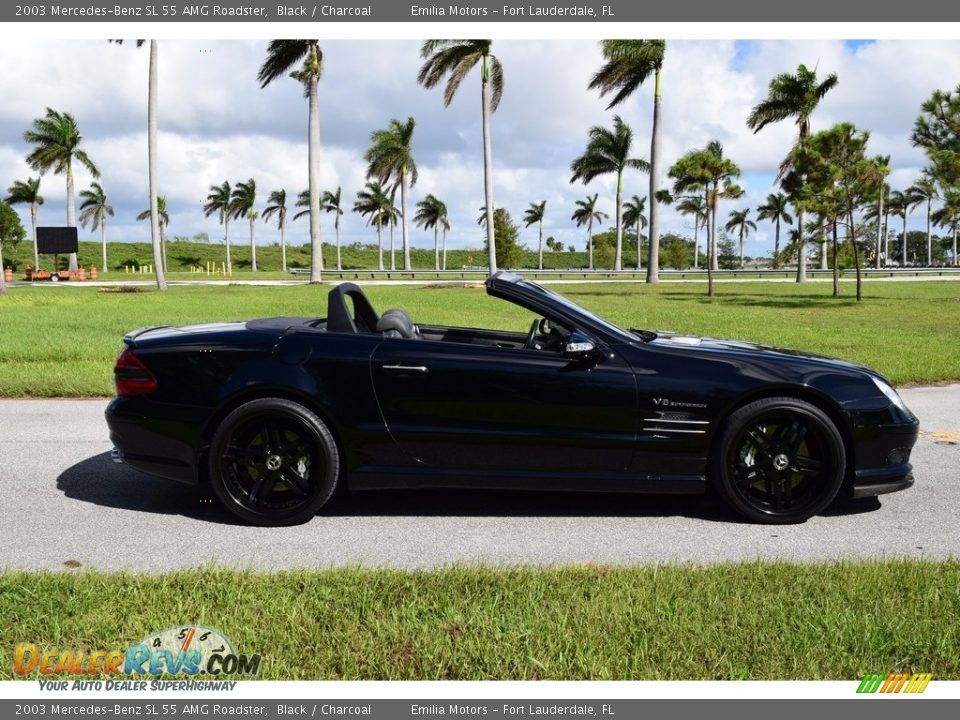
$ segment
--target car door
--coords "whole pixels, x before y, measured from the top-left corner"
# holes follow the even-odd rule
[[[445,341],[385,338],[371,356],[371,377],[383,417],[391,435],[421,469],[463,479],[462,484],[498,486],[562,482],[562,478],[620,472],[630,464],[637,428],[637,393],[634,375],[628,364],[609,351],[601,361],[574,361],[554,352]]]

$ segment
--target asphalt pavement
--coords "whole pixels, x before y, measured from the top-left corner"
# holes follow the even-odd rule
[[[85,568],[159,571],[210,564],[266,569],[352,565],[433,568],[457,563],[528,564],[687,562],[702,564],[763,558],[803,561],[900,556],[935,558],[960,557],[960,385],[904,389],[901,394],[921,421],[922,435],[914,452],[916,486],[902,493],[840,503],[802,525],[776,527],[746,524],[709,497],[691,497],[447,491],[396,491],[339,496],[309,523],[291,528],[256,528],[239,524],[219,506],[207,487],[190,487],[154,478],[110,461],[103,400],[0,400],[0,484],[4,497],[0,511],[0,568],[66,570]]]

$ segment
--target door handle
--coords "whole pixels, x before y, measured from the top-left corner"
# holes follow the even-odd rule
[[[393,375],[426,375],[429,371],[426,366],[400,365],[383,365],[382,368],[386,373]]]

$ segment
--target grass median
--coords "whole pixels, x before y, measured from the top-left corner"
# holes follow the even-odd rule
[[[960,380],[960,354],[946,350],[960,346],[960,283],[930,282],[876,282],[866,285],[866,300],[858,305],[851,297],[832,298],[828,283],[726,283],[719,285],[717,298],[707,299],[702,283],[671,283],[652,286],[641,283],[590,283],[556,286],[558,292],[624,326],[743,339],[839,357],[870,365],[898,384]],[[279,315],[325,316],[327,288],[310,286],[258,287],[232,285],[173,287],[166,292],[103,292],[93,288],[41,286],[16,288],[0,299],[0,397],[91,397],[112,395],[112,365],[126,331],[148,325],[172,325]],[[479,287],[368,286],[366,290],[377,308],[403,306],[417,322],[526,330],[530,314],[512,305],[486,296]]]
[[[354,569],[304,570],[264,573],[209,568],[154,575],[81,572],[0,574],[0,679],[12,678],[12,651],[18,641],[57,649],[120,650],[151,633],[170,626],[192,623],[215,627],[231,639],[238,652],[263,654],[260,679],[758,679],[857,679],[868,673],[898,671],[932,672],[937,679],[960,679],[960,561],[891,560],[804,565],[762,562],[710,566],[507,568],[457,567],[431,571]]]

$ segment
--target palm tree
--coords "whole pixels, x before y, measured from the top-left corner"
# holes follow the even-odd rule
[[[390,213],[385,212],[385,207],[388,203],[392,208],[392,203],[380,183],[376,182],[367,182],[364,189],[357,193],[357,199],[353,206],[353,210],[362,216],[368,218],[367,224],[375,226],[377,231],[378,247],[378,271],[384,271],[383,256],[382,228],[389,220]]]
[[[886,220],[890,211],[885,211],[884,204],[889,194],[889,189],[886,183],[886,178],[890,173],[890,155],[882,156],[878,155],[871,160],[871,180],[877,187],[877,202],[869,204],[863,215],[863,221],[877,221],[877,240],[875,254],[875,268],[880,269],[882,260],[886,252],[885,246],[887,225]]]
[[[310,214],[310,197],[309,188],[299,192],[295,207],[304,208],[304,209],[294,214],[291,220],[295,221]]]
[[[661,140],[662,127],[661,118],[661,104],[662,96],[661,73],[665,55],[666,41],[662,39],[641,40],[603,40],[601,45],[605,63],[592,79],[588,88],[600,90],[601,97],[611,92],[616,93],[606,108],[610,109],[626,99],[653,74],[654,78],[654,105],[649,172],[650,182],[649,198],[657,198],[662,173]],[[652,201],[650,212],[650,235],[647,283],[659,282],[659,237],[660,233],[659,210],[657,203]]]
[[[36,178],[29,178],[25,181],[15,181],[8,189],[8,195],[3,201],[9,204],[28,204],[30,209],[33,237],[34,261],[34,269],[39,269],[39,258],[36,235],[38,216],[38,207],[43,204],[44,198],[39,194],[40,176]]]
[[[165,228],[169,226],[170,217],[167,211],[165,196],[159,196],[151,206],[137,215],[136,219],[140,221],[148,219],[152,221],[155,216],[158,222],[160,246],[161,250],[160,255],[161,269],[165,274],[167,265],[166,254],[166,243]]]
[[[902,191],[891,191],[889,201],[889,207],[892,215],[899,216],[902,220],[902,238],[901,261],[902,267],[906,267],[908,262],[908,249],[907,226],[910,211],[925,199],[916,193],[912,187]]]
[[[932,220],[940,227],[949,228],[952,232],[952,264],[956,267],[958,263],[957,256],[957,246],[958,228],[960,228],[960,192],[955,191],[945,192],[943,206],[933,213]]]
[[[114,209],[108,204],[105,192],[101,184],[94,181],[88,190],[81,191],[80,196],[82,200],[79,217],[81,224],[86,228],[88,221],[91,225],[91,231],[95,231],[99,227],[101,231],[102,261],[101,269],[106,272],[107,266],[107,254],[106,233],[107,217],[114,217]]]
[[[622,228],[623,194],[623,173],[626,167],[649,171],[649,164],[643,159],[629,158],[633,133],[617,114],[614,118],[614,127],[612,131],[599,126],[591,128],[586,151],[571,163],[571,183],[580,180],[586,185],[593,179],[604,174],[616,173],[617,182],[615,219],[616,217],[616,242],[614,262],[614,271],[622,270]]]
[[[231,197],[229,212],[234,219],[245,218],[249,220],[250,234],[251,268],[252,272],[258,272],[254,234],[256,215],[253,209],[256,199],[256,183],[253,177],[246,182],[238,182],[234,188]]]
[[[590,270],[594,270],[593,253],[592,227],[595,220],[598,224],[609,217],[606,213],[596,209],[596,204],[598,195],[596,192],[592,197],[588,196],[583,200],[576,200],[577,207],[570,219],[576,221],[577,227],[587,224],[587,244]]]
[[[447,247],[446,238],[451,226],[449,219],[447,205],[438,199],[440,218],[439,222],[442,232],[442,261],[441,265],[444,272],[447,268]]]
[[[624,228],[628,229],[632,227],[636,229],[637,269],[642,271],[642,258],[641,251],[642,247],[641,236],[641,230],[647,226],[647,219],[644,213],[647,198],[633,195],[632,198],[624,203],[623,220]]]
[[[744,240],[749,234],[750,230],[756,230],[756,224],[749,217],[750,209],[746,208],[742,210],[734,210],[730,212],[728,221],[724,228],[729,232],[737,231],[739,236],[739,266],[743,269],[744,263]]]
[[[417,204],[417,212],[413,219],[414,224],[426,230],[433,229],[434,233],[435,266],[435,270],[440,270],[440,257],[438,233],[442,223],[445,206],[433,194],[429,194]]]
[[[286,273],[287,269],[285,231],[287,210],[285,189],[271,191],[267,201],[267,206],[264,208],[262,216],[265,222],[266,222],[276,214],[278,228],[280,232],[281,258],[281,266],[282,272]]]
[[[703,192],[705,204],[708,210],[709,229],[707,250],[708,256],[708,296],[713,296],[713,271],[717,269],[717,260],[716,245],[717,207],[720,199],[734,199],[743,196],[743,190],[733,182],[733,178],[739,177],[741,170],[733,161],[723,155],[723,145],[719,141],[713,140],[702,150],[692,150],[676,161],[669,171],[669,176],[674,179],[674,196],[698,191]]]
[[[677,210],[683,215],[688,215],[693,217],[694,227],[694,269],[699,268],[699,228],[706,227],[707,219],[707,208],[705,198],[701,195],[685,196],[676,206]]]
[[[66,190],[67,198],[66,219],[68,227],[75,227],[76,223],[75,214],[73,164],[75,160],[88,170],[95,179],[101,175],[93,161],[80,146],[83,140],[74,117],[68,113],[56,111],[48,107],[45,116],[34,120],[31,129],[26,131],[23,136],[24,141],[35,146],[26,159],[31,169],[42,174],[53,168],[54,174],[64,174],[66,178]],[[71,253],[69,259],[69,269],[74,272],[78,269],[76,253]]]
[[[928,267],[932,266],[932,236],[931,227],[932,203],[935,199],[939,199],[939,194],[936,182],[933,177],[925,173],[907,190],[914,197],[919,198],[919,202],[926,202],[926,223],[927,245],[927,258],[926,263]]]
[[[546,199],[538,203],[531,203],[525,213],[523,219],[527,228],[534,223],[539,223],[538,258],[538,269],[543,270],[543,224],[545,216]]]
[[[333,212],[335,216],[334,226],[336,237],[336,268],[338,272],[342,271],[341,252],[340,229],[340,218],[343,214],[341,206],[341,199],[342,189],[339,185],[335,192],[324,190],[321,197],[322,208],[324,212],[328,213]]]
[[[766,202],[758,207],[757,220],[771,220],[775,226],[775,243],[772,266],[778,269],[780,261],[780,241],[781,221],[789,225],[793,222],[793,218],[789,211],[789,198],[782,192],[768,194]]]
[[[404,270],[411,271],[410,250],[407,218],[408,188],[416,184],[418,173],[416,164],[412,154],[412,138],[416,122],[412,116],[404,123],[392,118],[387,129],[374,131],[370,134],[371,145],[364,155],[364,159],[369,163],[367,176],[377,179],[382,185],[394,180],[399,184],[401,195],[401,209]]]
[[[229,222],[231,218],[231,186],[227,180],[221,185],[212,185],[203,208],[206,218],[217,212],[219,221],[224,227],[224,241],[226,249],[226,266],[228,274],[232,274],[231,250],[229,238]]]
[[[836,74],[829,74],[823,81],[819,83],[815,70],[810,70],[802,63],[795,74],[783,73],[775,76],[769,83],[768,96],[752,109],[747,119],[747,126],[756,133],[763,129],[766,125],[793,118],[798,128],[798,137],[794,147],[802,147],[810,133],[810,117],[824,96],[839,83]],[[798,245],[798,261],[797,282],[804,282],[806,278],[806,261],[802,232]],[[790,168],[790,154],[780,167],[780,178],[784,176]],[[803,228],[803,210],[798,210],[798,228]]]
[[[497,57],[491,53],[492,40],[455,39],[451,40],[425,40],[419,53],[425,60],[418,74],[418,82],[430,90],[448,78],[443,97],[444,107],[449,107],[463,79],[479,61],[481,67],[482,130],[484,159],[484,187],[487,221],[489,273],[497,272],[497,265],[493,215],[494,211],[490,117],[498,108],[503,93],[503,69]]]
[[[164,249],[162,241],[160,221],[155,203],[158,196],[158,152],[157,148],[158,114],[158,46],[156,40],[151,40],[149,47],[148,94],[148,196],[151,208],[151,242],[153,250],[155,273],[159,291],[165,291],[167,286],[163,273],[165,269]],[[141,39],[136,41],[136,48],[142,47],[146,41]],[[121,45],[124,40],[110,40],[109,42]]]
[[[303,84],[309,103],[308,136],[308,166],[311,257],[311,283],[320,283],[323,267],[322,246],[320,236],[320,188],[319,184],[320,158],[318,81],[322,73],[322,52],[316,39],[302,40],[272,40],[268,47],[266,59],[260,68],[257,77],[263,89],[278,77],[290,75]],[[293,70],[299,65],[299,70]]]

